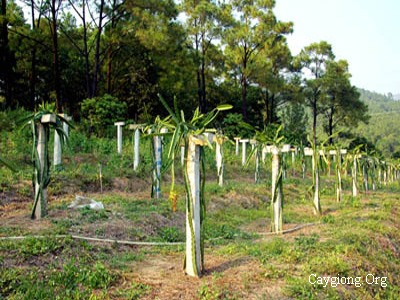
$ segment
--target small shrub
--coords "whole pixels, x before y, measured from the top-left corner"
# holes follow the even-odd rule
[[[176,227],[164,227],[159,230],[158,235],[161,240],[167,242],[180,242],[185,240],[185,236],[183,232],[182,232]]]
[[[82,123],[86,123],[87,128],[96,132],[98,136],[105,136],[107,131],[107,126],[113,125],[115,121],[116,122],[125,119],[127,112],[127,103],[121,101],[117,98],[107,94],[97,97],[83,100],[81,106],[83,115],[87,116],[88,121],[82,121]]]
[[[98,210],[100,211],[92,210],[87,207],[81,209],[81,215],[83,219],[87,220],[88,223],[94,223],[94,222],[108,219],[108,217],[105,211],[106,210]]]
[[[317,245],[319,240],[319,236],[316,234],[314,233],[310,236],[306,236],[301,234],[299,237],[295,237],[295,247],[299,250],[304,252],[310,250],[315,249]]]

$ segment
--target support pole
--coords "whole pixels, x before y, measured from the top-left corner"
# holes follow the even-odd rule
[[[365,192],[368,192],[368,175],[367,171],[368,172],[364,163],[363,168],[363,176],[364,186]]]
[[[242,144],[242,166],[245,166],[246,162],[246,143],[250,140],[240,140],[240,141]]]
[[[293,150],[291,154],[292,156],[292,168],[293,176],[295,176],[295,153]]]
[[[191,197],[187,196],[186,215],[186,245],[185,268],[185,272],[189,275],[199,277],[201,274],[201,248],[200,244],[201,240],[200,207],[200,145],[196,144],[195,140],[190,136],[188,145],[187,154],[186,168],[188,184],[190,188],[189,194],[190,192]]]
[[[53,159],[53,163],[54,167],[61,165],[62,154],[61,143],[60,138],[56,130],[54,132],[54,146]],[[66,136],[67,139],[68,137],[68,124],[65,122],[63,122],[63,131],[65,132]],[[68,121],[69,121],[73,118],[70,117],[69,118],[67,114],[61,114],[59,115]]]
[[[159,136],[155,136],[153,137],[153,141],[155,160],[155,167],[153,171],[153,175],[154,187],[155,191],[154,192],[156,199],[160,198],[161,189],[160,191],[161,172],[162,160],[161,156],[162,152],[162,146],[161,137]]]
[[[235,155],[238,156],[239,156],[239,144],[240,138],[238,137],[236,137],[234,138],[235,142]]]
[[[255,183],[259,183],[259,157],[260,159],[259,154],[259,148],[257,148],[255,152],[256,161],[255,162]]]
[[[138,128],[135,130],[134,147],[134,170],[136,171],[139,165],[139,161],[140,155],[139,151],[140,141],[140,132]]]
[[[138,167],[140,163],[140,130],[143,126],[143,124],[130,124],[129,126],[129,130],[134,130],[134,148],[133,165],[134,171],[137,171]]]
[[[46,155],[46,133],[45,128],[43,124],[39,122],[37,125],[37,129],[38,135],[37,145],[36,150],[37,148],[38,157],[40,165],[40,180],[43,184],[45,168],[47,158]],[[33,218],[36,219],[40,219],[44,217],[47,213],[47,189],[48,188],[44,187],[40,195],[40,185],[37,179],[35,185],[35,200],[38,194],[39,199],[35,208]],[[38,177],[37,170],[35,170],[35,178],[39,179]]]
[[[185,153],[185,147],[183,146],[181,146],[181,165],[183,166],[184,165]]]
[[[61,143],[59,135],[55,129],[54,132],[54,148],[53,159],[53,163],[54,167],[61,165]]]
[[[219,186],[223,187],[224,177],[224,172],[223,153],[223,143],[220,143],[217,139],[216,141],[216,162],[218,177],[218,182]]]
[[[271,231],[274,232],[282,232],[282,200],[281,187],[277,185],[279,184],[280,160],[279,149],[275,145],[272,149],[272,200],[271,202],[273,215],[272,217],[273,221]]]
[[[125,122],[117,122],[113,124],[116,126],[117,126],[117,144],[118,154],[121,155],[122,153],[122,128],[125,124]]]
[[[341,171],[341,166],[342,162],[341,161],[341,157],[340,153],[337,153],[337,159],[336,160],[336,155],[334,156],[333,156],[337,165],[336,167],[337,171],[337,186],[336,190],[337,198],[337,202],[339,202],[342,200],[343,196],[342,184]]]
[[[352,181],[352,193],[353,197],[357,197],[358,196],[357,179],[357,158],[355,154],[353,160]]]
[[[315,178],[314,183],[314,213],[315,215],[319,215],[321,212],[320,200],[319,191],[319,169],[316,164],[316,159],[319,159],[318,154],[319,156],[319,152],[317,150],[316,152],[318,153],[313,153],[312,162],[312,167]]]

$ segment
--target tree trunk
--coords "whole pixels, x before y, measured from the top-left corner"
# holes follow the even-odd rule
[[[30,102],[28,107],[33,111],[35,108],[36,88],[36,47],[33,47],[31,53],[31,66],[30,87]],[[32,29],[34,32],[36,27],[35,18],[35,1],[31,0],[31,15],[32,25]],[[38,28],[40,24],[40,14],[39,16],[38,23]]]
[[[317,118],[317,102],[316,95],[314,95],[313,106],[313,142],[315,147],[317,144],[316,140],[316,136]]]
[[[333,136],[332,138],[333,130],[333,122],[334,108],[332,107],[331,106],[330,111],[328,124],[329,130],[329,144],[332,145],[333,145]]]
[[[267,88],[266,87],[265,94],[264,102],[265,106],[265,116],[264,121],[265,125],[268,125],[269,123],[269,93]]]
[[[1,58],[2,68],[4,68],[1,73],[3,73],[4,86],[5,106],[6,108],[10,108],[12,104],[12,68],[10,52],[9,48],[8,31],[7,8],[7,0],[2,0],[1,5],[1,15],[3,19],[1,33],[1,37],[0,52],[3,56]]]
[[[271,124],[275,122],[274,108],[275,104],[275,94],[272,94],[271,98],[270,113],[270,122]]]
[[[95,62],[94,67],[93,82],[92,93],[92,97],[96,97],[97,96],[98,82],[98,76],[100,68],[100,45],[101,37],[103,26],[102,24],[103,20],[104,4],[104,0],[101,0],[100,5],[99,18],[98,33],[97,31],[96,43]]]
[[[207,107],[206,97],[206,93],[205,74],[205,55],[204,50],[202,54],[201,65],[201,77],[202,101],[202,113],[206,113]]]
[[[59,66],[58,45],[58,38],[57,15],[57,10],[56,8],[57,2],[56,0],[52,0],[51,9],[52,22],[52,26],[53,54],[53,67],[54,83],[54,87],[56,94],[56,108],[58,113],[62,113],[63,109],[62,97],[61,92],[61,83]]]
[[[108,62],[107,65],[107,93],[110,94],[111,94],[112,90],[112,79],[111,81],[112,73],[112,56],[113,46],[113,42],[111,42],[107,57]],[[112,9],[111,25],[111,29],[113,32],[113,30],[115,27],[115,16],[114,12],[116,5],[116,0],[113,0]],[[112,36],[112,32],[111,31],[111,34]]]
[[[243,62],[243,66],[241,82],[242,88],[242,96],[241,94],[242,102],[242,113],[243,121],[247,122],[247,83],[248,85],[246,74],[245,74],[247,67],[247,59],[246,56]],[[246,51],[246,46],[245,48],[245,53]]]
[[[200,70],[197,70],[196,74],[197,76],[197,82],[198,88],[197,86],[198,99],[199,107],[201,113],[203,110],[202,92],[201,79],[201,77]]]
[[[87,97],[90,98],[92,97],[91,83],[90,68],[89,62],[88,45],[87,33],[86,18],[86,8],[85,3],[86,5],[86,0],[82,0],[82,10],[83,40],[84,48],[83,52],[85,61],[85,71],[86,87]]]

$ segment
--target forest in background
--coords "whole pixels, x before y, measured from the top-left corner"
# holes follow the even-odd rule
[[[362,124],[357,128],[356,133],[365,137],[387,156],[391,155],[396,158],[400,158],[400,131],[397,129],[400,128],[400,102],[389,95],[383,95],[375,92],[371,92],[360,88],[361,99],[368,107],[369,113],[371,117],[369,124]]]
[[[252,132],[238,124],[243,120],[258,128],[275,127],[284,122],[286,136],[295,144],[308,144],[307,135],[313,135],[315,143],[336,132],[341,131],[330,143],[336,142],[348,146],[365,143],[373,150],[375,146],[387,157],[397,154],[399,147],[395,130],[399,104],[388,97],[358,89],[352,85],[348,62],[336,59],[332,45],[325,41],[319,41],[305,46],[298,55],[293,55],[288,47],[286,37],[295,31],[295,25],[289,20],[282,21],[274,14],[275,0],[249,1],[234,0],[221,3],[216,1],[131,0],[87,1],[63,0],[35,0],[18,2],[1,0],[0,61],[0,108],[8,110],[16,109],[35,110],[41,102],[55,102],[57,111],[73,115],[75,121],[79,121],[80,130],[88,135],[114,135],[114,121],[126,120],[130,123],[141,123],[151,121],[158,115],[165,116],[166,112],[160,104],[158,94],[162,95],[171,106],[175,96],[180,106],[189,116],[198,105],[203,113],[222,103],[233,104],[233,109],[213,125],[229,136],[252,136]]]

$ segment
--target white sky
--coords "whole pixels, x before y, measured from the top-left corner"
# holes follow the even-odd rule
[[[324,40],[331,44],[337,59],[346,59],[349,63],[352,76],[352,83],[359,87],[386,94],[390,91],[394,94],[400,94],[400,39],[399,35],[400,25],[400,0],[395,0],[277,0],[275,14],[279,20],[294,22],[294,33],[287,39],[293,54],[296,55],[304,46]]]

